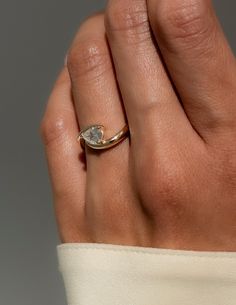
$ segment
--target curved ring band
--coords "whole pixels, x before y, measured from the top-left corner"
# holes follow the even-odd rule
[[[95,150],[105,150],[115,146],[127,137],[129,133],[129,129],[128,125],[126,125],[116,134],[112,137],[108,139],[104,140],[104,126],[102,125],[93,125],[86,128],[81,131],[78,137],[78,141],[80,142],[82,147],[84,148],[85,144],[89,147]]]

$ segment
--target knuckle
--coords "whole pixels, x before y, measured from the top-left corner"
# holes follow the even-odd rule
[[[159,199],[160,202],[170,202],[175,201],[176,198],[178,194],[180,185],[179,184],[178,180],[179,176],[175,171],[169,169],[166,173],[163,169],[161,178],[158,174],[155,181],[156,183],[156,187],[154,193],[155,197]]]
[[[206,45],[207,40],[209,40],[212,29],[213,23],[211,20],[210,12],[208,7],[204,1],[197,1],[197,0],[187,4],[184,2],[177,7],[173,7],[169,8],[166,5],[164,11],[161,15],[159,20],[160,26],[164,35],[164,39],[166,38],[168,40],[167,44],[171,49],[176,47],[176,43],[180,44],[182,48],[183,47],[189,48],[196,47],[199,45]]]
[[[157,156],[155,144],[153,148],[149,146],[145,149],[149,150],[147,151],[139,159],[137,166],[138,173],[142,173],[141,179],[137,182],[142,184],[142,188],[143,196],[150,204],[150,208],[156,210],[157,206],[156,203],[162,204],[162,203],[166,205],[166,208],[172,208],[172,204],[180,201],[181,194],[185,194],[186,190],[182,189],[186,187],[190,184],[186,180],[186,168],[184,164],[175,164],[174,160],[170,160],[170,164],[166,164],[166,163],[161,154]],[[147,164],[151,164],[153,166],[148,167]],[[147,167],[150,169],[147,171]]]
[[[233,186],[233,187],[235,191],[236,181],[236,149],[235,145],[232,145],[232,141],[228,141],[230,142],[222,144],[222,143],[215,145],[212,150],[212,163],[214,164],[211,164],[215,175],[215,177],[219,177],[223,185],[225,185],[228,187]],[[215,160],[215,156],[217,156],[218,161],[216,164]]]
[[[65,138],[68,124],[64,118],[60,117],[60,116],[55,119],[47,118],[49,117],[45,116],[42,121],[40,127],[40,131],[43,142],[45,146],[50,146],[56,142],[57,143],[61,142],[61,141]]]
[[[162,194],[164,197],[169,196],[172,194],[178,184],[178,179],[177,179],[179,175],[177,175],[176,170],[167,166],[161,166],[159,170],[161,171],[161,175],[158,175],[156,178],[156,183],[158,184],[157,189],[160,197]]]
[[[72,77],[76,79],[83,76],[88,77],[88,76],[93,77],[97,77],[108,68],[109,62],[108,49],[107,51],[106,45],[103,40],[94,38],[90,39],[80,40],[73,46],[69,52],[68,57],[68,68],[70,73]]]
[[[120,1],[110,1],[105,15],[105,25],[108,36],[112,38],[114,36],[119,35],[120,31],[122,33],[121,37],[123,37],[126,41],[131,42],[137,42],[148,39],[151,37],[146,4],[144,1],[131,1],[124,0]]]

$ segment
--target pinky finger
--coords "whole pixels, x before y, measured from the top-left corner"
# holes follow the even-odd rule
[[[71,86],[68,71],[64,68],[59,77],[50,96],[44,117],[41,126],[41,132],[46,151],[50,176],[52,184],[56,215],[61,238],[63,242],[74,242],[85,241],[84,225],[84,213],[85,193],[86,175],[85,166],[81,158],[82,151],[76,140],[79,131],[73,105],[71,94]]]

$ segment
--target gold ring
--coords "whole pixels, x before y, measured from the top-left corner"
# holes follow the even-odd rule
[[[95,150],[104,150],[113,147],[119,143],[127,137],[129,133],[129,129],[128,125],[126,125],[116,134],[112,137],[108,139],[104,139],[104,129],[105,129],[103,125],[93,125],[86,128],[81,131],[78,137],[78,141],[80,142],[82,147],[84,148],[85,144],[89,147]]]

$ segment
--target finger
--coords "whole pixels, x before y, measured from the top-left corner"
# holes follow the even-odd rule
[[[114,74],[113,67],[105,37],[104,20],[103,15],[97,15],[88,19],[81,27],[70,50],[68,57],[68,66],[72,82],[72,89],[76,107],[80,128],[82,129],[94,124],[100,124],[105,126],[105,137],[113,136],[116,133],[125,125],[125,118]],[[118,221],[114,222],[119,212],[129,205],[126,192],[128,181],[128,171],[129,141],[126,140],[109,150],[101,152],[94,152],[89,149],[86,150],[87,170],[87,202],[86,209],[88,213],[93,219],[93,227],[96,228],[95,232],[108,232],[109,234],[119,227]],[[104,225],[104,230],[99,226]],[[108,212],[109,217],[105,217]]]
[[[177,137],[176,129],[181,133],[192,132],[192,129],[178,100],[172,87],[152,39],[148,21],[146,1],[142,0],[110,0],[107,7],[105,23],[109,44],[111,49],[116,71],[118,81],[124,103],[131,132],[131,139],[136,146],[140,147],[140,140],[143,144],[148,141],[149,145],[142,145],[142,149],[149,149],[151,142],[160,140],[169,142],[171,136]]]
[[[73,43],[68,56],[68,67],[72,83],[72,89],[78,116],[79,124],[81,130],[91,125],[101,124],[105,126],[106,137],[110,137],[119,131],[125,124],[125,118],[115,78],[111,59],[105,36],[104,23],[103,15],[99,14],[89,18],[81,27]],[[87,161],[89,167],[90,160],[94,160],[94,155],[88,151]]]
[[[118,90],[108,47],[106,42],[104,26],[104,18],[102,14],[91,17],[83,23],[75,39],[68,55],[68,67],[72,83],[72,90],[75,102],[79,124],[81,130],[89,126],[99,124],[105,126],[105,137],[109,138],[119,131],[125,124],[125,118]],[[90,149],[86,150],[87,170],[88,176],[95,177],[95,171],[100,173],[105,164],[113,163],[114,160],[123,148],[122,144],[112,149],[99,154],[94,154]],[[100,163],[98,162],[98,155]]]
[[[71,88],[70,81],[67,69],[64,68],[57,81],[50,97],[44,117],[42,121],[42,134],[46,152],[53,190],[56,213],[60,232],[62,240],[68,242],[84,240],[82,231],[77,230],[83,226],[83,219],[85,196],[85,190],[86,174],[83,161],[80,158],[82,151],[78,145],[76,139],[78,135],[78,128],[71,96]]]
[[[200,134],[207,135],[211,130],[215,131],[223,127],[230,127],[234,126],[236,105],[235,100],[235,83],[236,79],[235,66],[235,59],[226,40],[215,14],[210,0],[148,0],[148,9],[152,28],[168,69],[183,103],[184,107],[193,126],[198,130]]]

